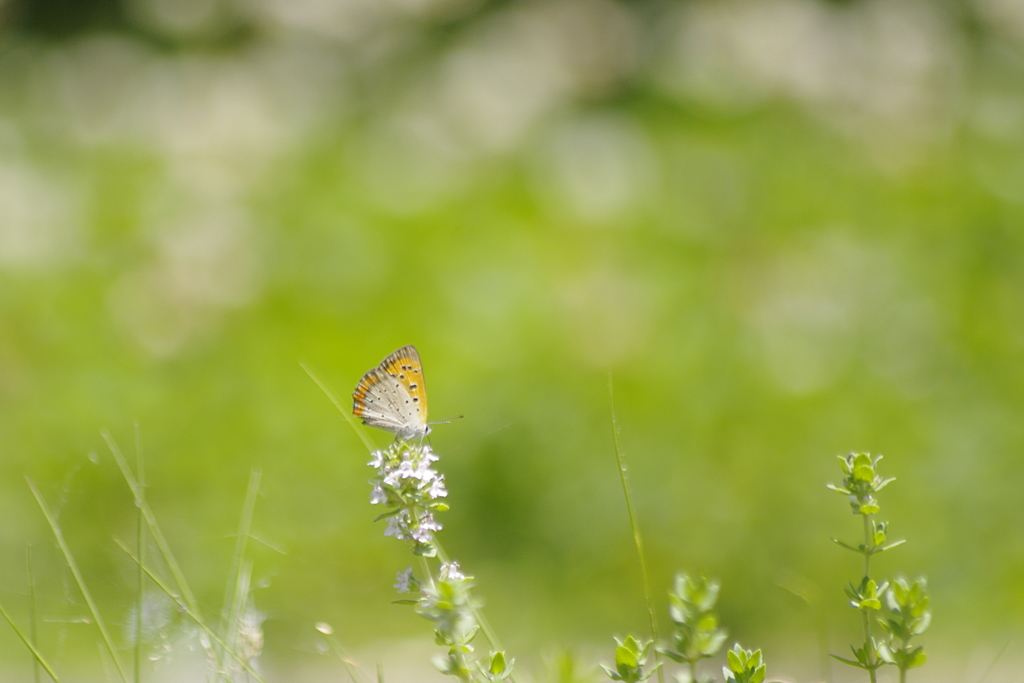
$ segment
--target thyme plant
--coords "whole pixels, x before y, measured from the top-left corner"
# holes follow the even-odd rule
[[[435,536],[443,527],[434,514],[449,509],[441,499],[447,496],[443,477],[433,466],[439,458],[426,443],[413,440],[397,440],[387,448],[374,451],[368,464],[374,468],[370,503],[388,508],[377,519],[387,519],[386,535],[407,542],[413,554],[420,558],[421,575],[417,577],[411,567],[399,573],[395,587],[400,593],[414,596],[395,602],[415,606],[416,612],[434,625],[435,642],[447,650],[433,662],[443,674],[455,677],[464,683],[495,683],[511,677],[514,663],[496,644],[496,640],[479,613],[479,605],[470,593],[474,578],[463,573],[458,563],[447,558]],[[477,657],[473,643],[481,630],[493,648],[486,657]],[[440,563],[437,576],[433,575],[426,558],[436,558]]]
[[[863,576],[857,584],[850,583],[845,590],[851,606],[859,611],[865,641],[859,647],[851,645],[854,656],[852,660],[834,655],[830,656],[841,662],[865,670],[871,683],[876,683],[878,669],[886,665],[897,666],[901,683],[906,680],[906,670],[923,665],[927,659],[922,646],[913,646],[910,639],[924,632],[930,622],[929,600],[923,578],[910,585],[900,578],[890,586],[888,581],[878,583],[871,575],[871,561],[874,556],[903,544],[904,540],[888,542],[888,522],[875,518],[881,509],[876,494],[895,479],[883,477],[877,470],[883,456],[864,453],[853,453],[838,457],[845,477],[839,485],[829,484],[828,488],[848,496],[853,514],[862,517],[863,541],[855,546],[836,539],[831,539],[842,547],[861,555],[863,559]],[[876,622],[888,637],[877,641],[874,635]],[[884,619],[875,616],[883,610],[884,603],[892,617]]]
[[[697,665],[699,661],[716,655],[727,638],[726,630],[718,628],[718,618],[714,610],[721,584],[716,580],[709,580],[705,577],[693,578],[684,573],[678,573],[675,578],[673,589],[669,592],[670,616],[674,626],[672,635],[673,647],[659,650],[673,661],[688,664],[688,681],[697,682]]]
[[[714,677],[698,678],[697,665],[699,661],[716,656],[727,638],[727,631],[718,627],[718,619],[714,609],[720,586],[719,581],[702,576],[695,578],[680,572],[675,578],[673,589],[669,592],[670,616],[674,624],[671,646],[660,646],[655,649],[675,662],[686,664],[687,668],[675,675],[677,683],[714,683]],[[639,640],[632,636],[622,640],[616,639],[615,668],[601,665],[612,681],[639,682],[645,680],[662,667],[660,663],[645,671],[647,656],[652,641]],[[760,649],[753,651],[745,650],[737,643],[727,654],[727,666],[723,668],[723,680],[727,683],[762,683],[767,672]]]

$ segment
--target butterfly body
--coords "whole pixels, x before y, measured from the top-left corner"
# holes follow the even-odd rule
[[[379,366],[368,371],[359,382],[353,394],[354,407],[353,414],[363,419],[363,423],[392,433],[401,440],[425,437],[431,430],[427,422],[427,401],[422,366],[418,353],[414,346],[410,345],[401,348],[386,357]]]

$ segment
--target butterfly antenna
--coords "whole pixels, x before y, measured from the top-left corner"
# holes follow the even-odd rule
[[[464,418],[464,415],[460,415],[456,416],[450,417],[428,422],[427,424],[431,425],[436,424],[448,424],[455,420]]]

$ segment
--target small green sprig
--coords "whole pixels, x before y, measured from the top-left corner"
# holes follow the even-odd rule
[[[443,564],[440,577],[428,585],[421,586],[421,597],[416,611],[422,616],[435,624],[435,643],[448,648],[447,654],[435,660],[435,664],[442,673],[458,677],[462,681],[471,681],[473,672],[468,658],[474,650],[471,644],[479,631],[479,626],[473,617],[474,606],[469,590],[472,584],[472,577],[468,577],[460,572],[457,563]]]
[[[685,573],[678,573],[675,578],[673,589],[669,591],[670,616],[675,626],[672,635],[673,648],[658,648],[660,652],[676,662],[689,664],[689,681],[697,681],[696,665],[701,659],[713,657],[721,648],[727,636],[726,631],[718,627],[718,619],[714,609],[719,594],[720,582],[703,576],[694,579]]]
[[[397,600],[396,603],[416,605],[416,612],[434,624],[435,643],[447,648],[447,652],[433,661],[442,674],[454,676],[464,683],[496,683],[511,677],[515,659],[507,659],[505,651],[491,651],[485,660],[474,660],[474,640],[481,630],[476,617],[478,604],[471,595],[473,577],[464,575],[455,561],[442,563],[439,578],[423,583],[413,575],[411,568],[399,573],[395,587],[401,593],[419,593],[419,598]]]
[[[882,454],[873,456],[867,453],[857,453],[844,456],[837,456],[845,475],[841,485],[827,484],[828,488],[850,496],[850,502],[854,514],[868,515],[877,513],[880,509],[875,494],[896,479],[892,478],[885,479],[877,471],[877,465],[883,458]]]
[[[616,638],[615,665],[614,669],[605,665],[601,665],[611,680],[627,683],[639,683],[646,680],[660,668],[660,662],[649,670],[644,671],[653,640],[638,640],[632,636],[628,636],[623,640]]]
[[[888,523],[873,518],[881,510],[876,494],[895,479],[883,477],[877,470],[882,455],[856,453],[838,457],[845,477],[839,485],[828,484],[828,488],[848,496],[853,514],[862,516],[864,540],[855,546],[836,539],[831,539],[842,547],[857,553],[863,557],[863,575],[859,583],[849,585],[845,590],[851,606],[860,612],[864,638],[863,646],[851,646],[854,660],[832,655],[835,659],[868,672],[870,683],[876,683],[876,671],[884,665],[893,665],[900,669],[900,681],[905,681],[906,670],[923,664],[925,660],[923,648],[910,646],[910,638],[926,630],[930,617],[924,581],[920,580],[912,587],[899,579],[891,588],[888,582],[877,583],[871,576],[871,560],[873,556],[904,544],[904,540],[888,542]],[[894,618],[877,620],[889,637],[886,641],[877,641],[872,633],[873,613],[882,610],[884,601]]]
[[[506,656],[504,651],[492,651],[485,662],[478,662],[478,672],[481,680],[490,683],[496,683],[507,679],[511,676],[515,659],[506,660]]]
[[[761,650],[751,651],[743,649],[737,642],[731,650],[727,651],[727,666],[723,668],[723,673],[726,683],[762,683],[766,675],[766,665],[763,661]]]
[[[899,670],[901,683],[905,682],[907,670],[922,666],[927,658],[922,645],[911,645],[911,639],[927,630],[931,620],[930,603],[925,578],[920,578],[912,584],[903,579],[896,579],[886,594],[886,604],[891,617],[878,620],[889,638],[878,646],[879,656],[887,663],[896,666]]]

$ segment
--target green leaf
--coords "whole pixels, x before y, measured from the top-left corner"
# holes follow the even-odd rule
[[[859,464],[854,467],[853,474],[854,479],[859,482],[869,482],[873,480],[874,476],[874,469],[869,465]]]
[[[498,651],[491,654],[491,662],[488,670],[492,674],[498,675],[504,672],[506,667],[506,662],[504,652]]]
[[[761,683],[764,681],[766,674],[766,665],[762,664],[756,670],[751,678],[750,677],[749,683]]]
[[[639,666],[637,655],[632,649],[623,645],[619,645],[616,649],[615,660],[617,666],[625,666],[633,668]]]
[[[697,630],[702,631],[714,631],[717,627],[718,624],[716,616],[712,613],[708,613],[701,617],[696,626]]]
[[[847,659],[833,654],[828,655],[834,659],[843,663],[859,668],[864,668],[860,662],[852,660]]]
[[[735,649],[727,651],[727,660],[729,669],[735,673],[742,673],[744,670],[744,665]]]
[[[864,551],[860,548],[856,548],[838,539],[832,538],[831,540],[837,544],[844,548],[858,553],[862,553]]]
[[[896,480],[894,476],[890,478],[884,479],[878,482],[874,487],[874,491],[879,491],[890,483]]]
[[[701,654],[707,657],[712,657],[718,652],[727,638],[727,633],[724,631],[718,631],[707,643],[701,647]]]

